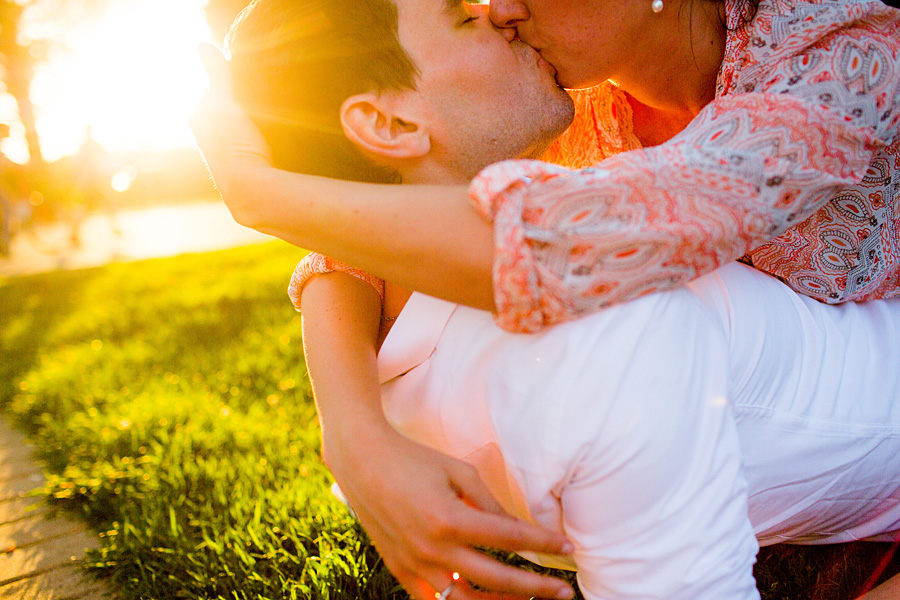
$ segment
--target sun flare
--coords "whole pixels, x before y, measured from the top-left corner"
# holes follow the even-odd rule
[[[46,158],[53,160],[76,151],[84,139],[88,126],[96,140],[110,151],[162,150],[190,145],[193,141],[186,121],[206,86],[206,80],[197,52],[197,45],[211,37],[202,11],[206,0],[114,0],[102,16],[80,22],[70,29],[37,72],[32,84],[32,95],[38,117],[37,125]]]

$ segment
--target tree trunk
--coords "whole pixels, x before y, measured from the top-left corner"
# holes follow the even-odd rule
[[[35,123],[34,108],[30,98],[30,84],[35,60],[31,55],[28,47],[19,45],[19,25],[25,6],[12,0],[0,0],[0,59],[4,68],[4,81],[8,91],[16,101],[20,119],[24,127],[30,158],[30,162],[33,167],[38,167],[44,163]]]
[[[38,167],[44,164],[39,137],[37,132],[33,105],[30,98],[29,91],[30,73],[20,71],[17,67],[16,71],[9,69],[6,83],[9,92],[16,100],[20,119],[24,127],[31,167]],[[31,71],[31,66],[27,65],[23,70]]]

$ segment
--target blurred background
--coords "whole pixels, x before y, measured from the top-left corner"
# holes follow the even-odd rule
[[[252,232],[235,229],[220,206],[210,204],[217,198],[186,121],[208,84],[196,51],[201,40],[220,44],[228,26],[248,0],[0,0],[0,276],[97,264],[113,259],[134,258],[222,246],[199,235],[190,220],[207,220],[209,236],[223,235],[238,236],[230,245],[256,239]],[[193,246],[177,246],[184,232]],[[183,231],[170,225],[181,222]]]

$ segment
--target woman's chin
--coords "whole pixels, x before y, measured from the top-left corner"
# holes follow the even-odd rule
[[[559,86],[566,89],[581,89],[593,87],[602,84],[603,80],[598,81],[595,77],[591,77],[589,73],[582,73],[576,70],[569,69],[564,65],[560,66],[555,64],[553,65],[556,69],[556,81]]]

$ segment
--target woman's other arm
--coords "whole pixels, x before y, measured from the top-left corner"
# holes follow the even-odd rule
[[[312,278],[302,290],[304,347],[323,431],[323,452],[325,461],[392,573],[417,600],[429,600],[449,582],[450,573],[459,572],[463,579],[513,595],[482,594],[460,584],[453,598],[476,600],[490,598],[562,597],[571,590],[564,582],[505,566],[472,548],[476,545],[509,550],[524,549],[558,553],[567,542],[563,536],[505,516],[470,466],[414,443],[396,432],[383,415],[374,353],[382,314],[379,295],[371,285],[346,273],[330,273]]]

